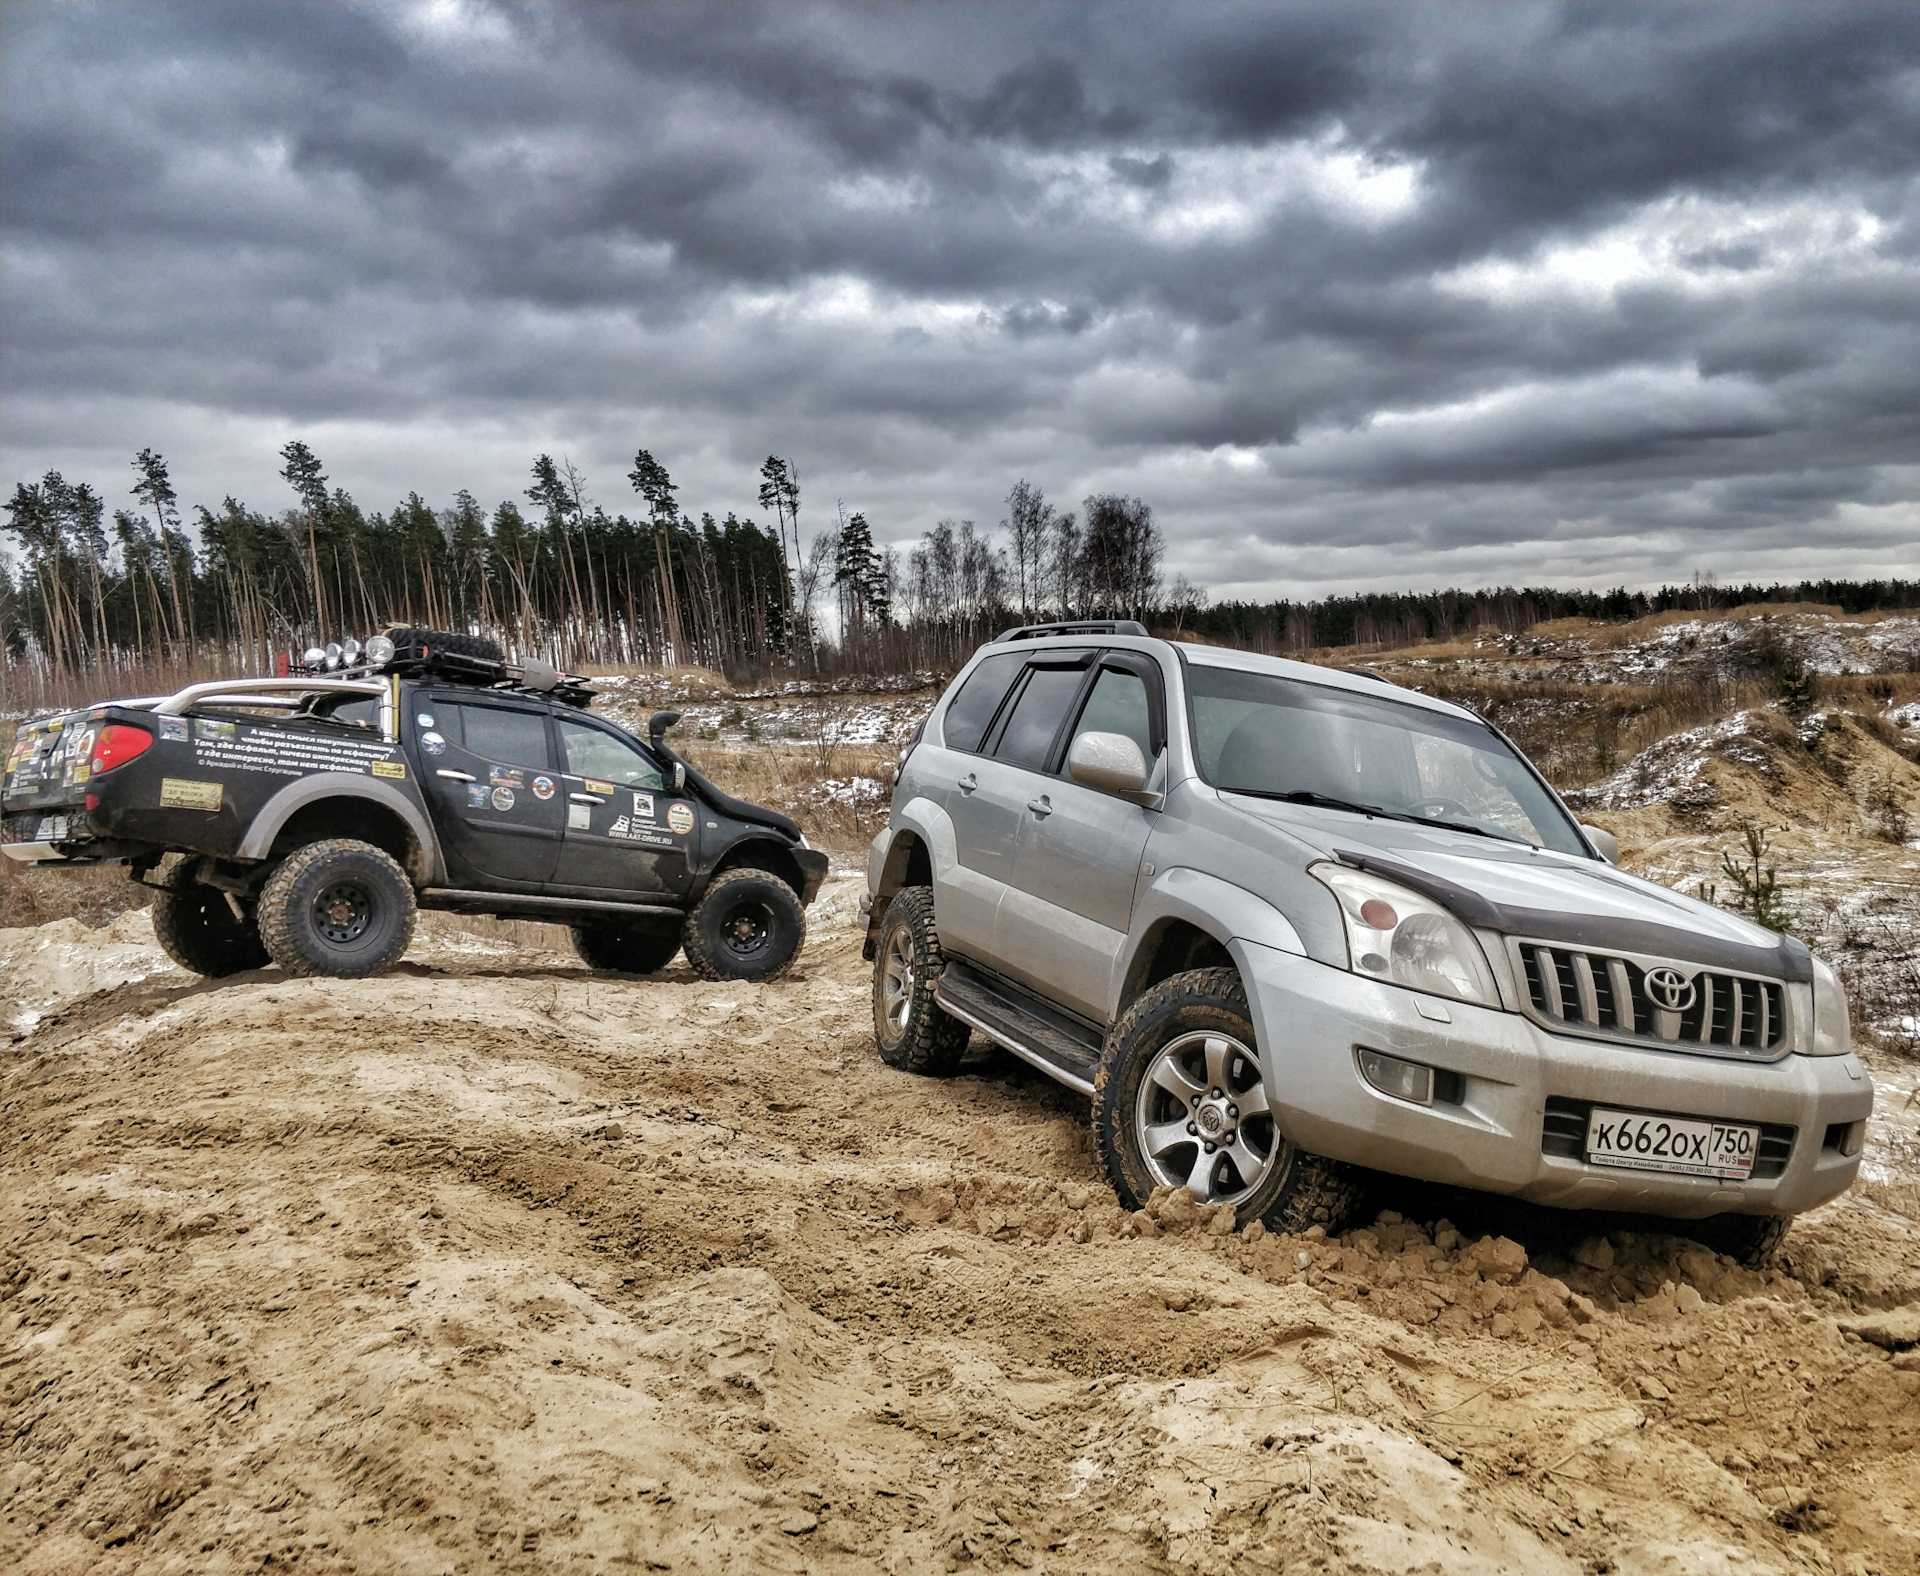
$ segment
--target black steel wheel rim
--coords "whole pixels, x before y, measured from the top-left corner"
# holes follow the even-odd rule
[[[353,879],[331,882],[316,895],[313,906],[314,919],[318,932],[326,941],[337,946],[351,945],[362,937],[373,922],[375,907],[373,895],[363,882]]]
[[[745,899],[729,907],[720,927],[720,940],[734,957],[744,959],[753,957],[763,952],[771,945],[775,917],[769,904],[757,899]]]

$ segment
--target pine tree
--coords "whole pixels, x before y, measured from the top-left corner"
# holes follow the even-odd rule
[[[328,504],[327,477],[322,473],[319,461],[305,441],[291,439],[280,451],[284,463],[281,473],[301,502],[307,534],[309,579],[314,605],[316,631],[324,633],[329,625],[318,547],[319,534],[325,519]]]

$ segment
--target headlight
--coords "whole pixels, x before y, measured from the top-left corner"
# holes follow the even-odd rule
[[[1337,897],[1345,926],[1352,970],[1407,988],[1497,1008],[1500,1004],[1494,979],[1477,939],[1461,921],[1431,900],[1398,884],[1343,865],[1315,864],[1309,871]]]
[[[1814,1020],[1812,1042],[1808,1053],[1814,1055],[1840,1055],[1851,1050],[1849,1007],[1844,987],[1836,971],[1817,955],[1812,959],[1814,976],[1813,985]]]

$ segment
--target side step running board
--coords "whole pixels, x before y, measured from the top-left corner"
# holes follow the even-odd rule
[[[431,888],[419,892],[418,905],[424,909],[489,912],[499,909],[513,909],[560,918],[570,913],[591,912],[614,912],[641,915],[668,915],[684,919],[685,910],[672,906],[643,903],[554,897],[537,894],[500,893],[448,888]]]
[[[1093,1090],[1092,1079],[1101,1049],[1097,1031],[1076,1023],[1038,1003],[1021,999],[1022,995],[960,962],[949,961],[934,989],[935,1000],[944,1011],[975,1028],[1049,1076],[1091,1097]]]

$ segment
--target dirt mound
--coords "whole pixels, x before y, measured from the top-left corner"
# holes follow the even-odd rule
[[[1668,810],[1679,825],[1727,827],[1745,820],[1800,824],[1873,836],[1871,798],[1882,787],[1901,802],[1920,803],[1920,766],[1890,742],[1869,718],[1843,711],[1817,710],[1796,718],[1774,706],[1741,710],[1715,723],[1674,733],[1646,748],[1605,780],[1567,796],[1579,808],[1617,811],[1656,808]]]
[[[172,973],[130,920],[95,964],[39,964],[46,1010],[0,1062],[0,1395],[10,1452],[0,1475],[0,1567],[30,1571],[301,1569],[1318,1569],[1514,1571],[1907,1570],[1920,1566],[1919,1210],[1858,1194],[1800,1224],[1778,1269],[1750,1273],[1677,1237],[1410,1187],[1387,1192],[1376,1220],[1334,1238],[1242,1231],[1178,1194],[1127,1214],[1098,1181],[1082,1101],[987,1051],[945,1082],[890,1073],[872,1052],[850,884],[835,884],[798,974],[774,986],[592,980],[560,954],[505,957],[428,942],[375,993],[257,973],[210,985]],[[0,938],[0,963],[67,957],[79,940],[58,927]]]

